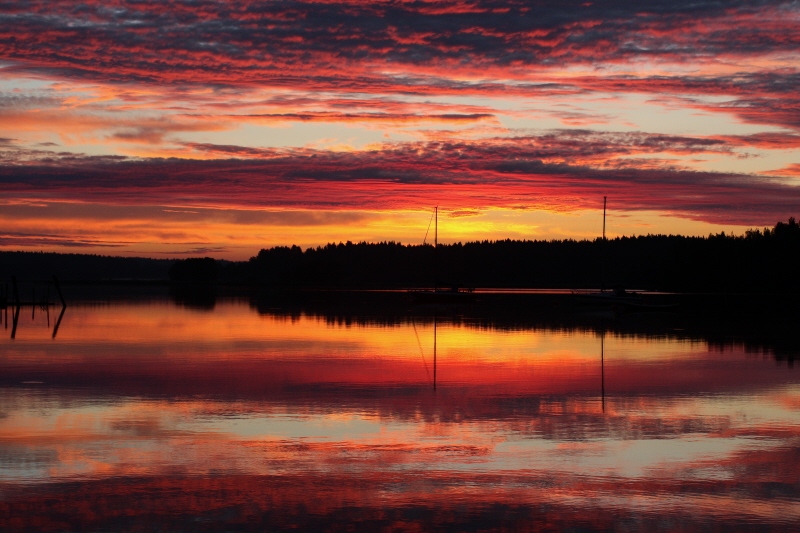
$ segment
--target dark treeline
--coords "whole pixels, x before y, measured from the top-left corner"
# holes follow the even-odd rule
[[[293,287],[387,288],[392,287],[431,286],[436,281],[440,286],[570,288],[624,286],[628,288],[699,292],[739,291],[800,292],[800,227],[793,218],[787,223],[780,222],[773,228],[750,230],[741,236],[720,234],[703,237],[652,235],[589,241],[560,240],[548,241],[500,240],[439,245],[438,250],[429,245],[404,245],[392,242],[372,243],[341,243],[303,250],[298,247],[276,247],[262,250],[246,264],[238,264],[228,273],[233,277],[260,284]]]
[[[332,291],[265,291],[250,294],[250,304],[258,313],[288,320],[296,320],[303,316],[316,317],[331,325],[350,325],[392,327],[401,324],[449,324],[461,327],[503,331],[540,330],[555,332],[579,332],[635,338],[661,339],[665,338],[708,343],[713,350],[723,351],[737,346],[754,355],[766,355],[793,365],[800,355],[800,338],[796,333],[799,310],[796,305],[796,295],[782,293],[772,294],[683,294],[666,296],[666,301],[678,304],[679,312],[653,313],[631,313],[613,318],[595,309],[575,306],[570,294],[526,293],[502,292],[480,295],[480,305],[424,306],[410,306],[404,292]],[[214,308],[200,302],[184,301],[175,296],[176,302],[198,308]]]
[[[8,280],[12,276],[25,280],[46,280],[57,274],[62,280],[75,281],[132,280],[166,280],[169,269],[176,260],[170,259],[155,259],[139,257],[125,257],[82,254],[67,254],[43,252],[30,252],[15,251],[11,252],[0,252],[0,280]]]
[[[769,228],[748,231],[743,235],[716,234],[704,238],[673,235],[652,235],[588,241],[563,240],[543,241],[499,240],[438,245],[436,251],[432,245],[405,245],[393,242],[369,243],[338,243],[304,250],[296,246],[264,249],[248,261],[234,262],[202,258],[175,260],[111,257],[91,255],[20,252],[0,252],[0,276],[7,280],[11,275],[31,279],[46,279],[55,274],[67,281],[94,281],[114,279],[165,280],[206,283],[215,282],[285,288],[392,288],[448,286],[473,287],[590,288],[623,286],[627,288],[690,292],[800,292],[800,226],[793,218]]]

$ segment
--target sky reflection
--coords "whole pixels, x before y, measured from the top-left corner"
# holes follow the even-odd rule
[[[4,339],[0,365],[0,526],[7,531],[83,529],[168,530],[202,522],[201,531],[225,527],[330,530],[346,524],[364,530],[377,528],[465,530],[485,522],[489,530],[561,529],[566,524],[601,530],[633,523],[633,530],[675,529],[714,530],[724,524],[773,530],[800,524],[800,386],[795,370],[735,347],[722,350],[677,338],[648,338],[591,331],[497,330],[441,318],[436,320],[435,388],[432,320],[413,320],[391,326],[338,324],[305,314],[293,319],[255,312],[247,302],[221,301],[212,312],[189,309],[165,302],[70,307],[55,341],[43,321],[24,322],[15,341]]]

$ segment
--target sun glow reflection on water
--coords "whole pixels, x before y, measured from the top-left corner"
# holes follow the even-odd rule
[[[165,301],[70,307],[56,339],[41,318],[22,324],[16,339],[2,341],[0,394],[0,525],[7,531],[75,529],[136,528],[126,519],[145,516],[155,530],[182,527],[199,517],[217,527],[262,525],[313,530],[338,521],[366,531],[379,525],[402,530],[411,524],[457,530],[488,520],[496,528],[503,524],[580,524],[590,530],[605,530],[635,521],[656,529],[680,522],[696,530],[713,529],[712,522],[743,529],[761,524],[773,529],[800,524],[797,505],[800,494],[800,380],[793,369],[735,347],[712,349],[706,342],[679,337],[626,334],[594,328],[491,328],[468,317],[408,316],[388,324],[375,319],[346,323],[326,315],[260,313],[247,301],[219,301],[211,310],[190,309]],[[183,506],[185,517],[176,519],[172,509]]]

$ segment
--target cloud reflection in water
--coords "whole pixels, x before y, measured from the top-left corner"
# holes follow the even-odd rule
[[[50,339],[41,323],[23,324],[15,341],[5,341],[0,361],[0,489],[0,524],[5,531],[230,529],[377,530],[559,530],[569,526],[600,530],[630,527],[637,530],[785,528],[800,524],[797,502],[800,491],[800,386],[793,370],[735,346],[722,349],[672,336],[604,335],[604,364],[601,375],[601,334],[594,330],[510,329],[479,327],[466,320],[437,318],[436,390],[433,386],[433,324],[430,317],[383,325],[365,322],[347,325],[305,314],[293,317],[256,312],[245,302],[222,300],[210,312],[157,301],[71,307],[56,341]]]

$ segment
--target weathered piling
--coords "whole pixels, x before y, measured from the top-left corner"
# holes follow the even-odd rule
[[[56,290],[58,294],[63,307],[65,308],[66,307],[66,303],[62,293],[58,279],[55,274],[54,276],[53,274],[53,279]]]

